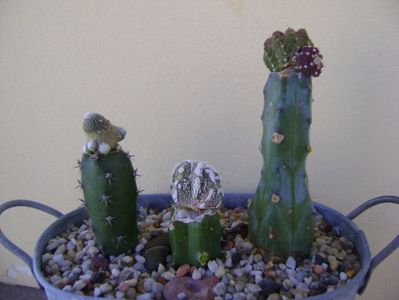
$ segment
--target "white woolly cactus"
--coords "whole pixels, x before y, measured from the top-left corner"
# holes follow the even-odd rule
[[[215,209],[221,206],[223,198],[223,192],[220,181],[219,175],[215,168],[203,161],[186,160],[178,164],[174,169],[172,175],[171,193],[174,201],[178,207],[187,208],[194,210],[198,210]]]
[[[115,126],[107,119],[101,115],[97,113],[88,112],[84,116],[83,128],[85,133],[87,137],[87,141],[84,147],[83,152],[88,154],[92,154],[97,152],[101,154],[105,155],[114,149],[119,149],[118,141],[119,142],[125,138],[126,134],[126,130],[120,127]]]

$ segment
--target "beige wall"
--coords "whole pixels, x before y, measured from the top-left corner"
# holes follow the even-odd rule
[[[236,0],[176,1],[0,1],[0,201],[18,198],[34,199],[66,212],[78,207],[80,192],[74,189],[79,174],[74,167],[76,159],[80,157],[84,137],[81,129],[82,117],[85,111],[99,111],[128,130],[128,137],[121,145],[135,154],[134,163],[141,173],[140,185],[147,193],[168,192],[171,169],[176,162],[188,158],[203,159],[216,166],[224,179],[225,192],[253,192],[260,177],[261,156],[258,150],[261,133],[262,87],[269,73],[262,61],[262,42],[276,29],[305,27],[324,55],[326,67],[321,77],[314,80],[314,121],[311,133],[313,152],[307,160],[312,198],[346,213],[371,197],[383,194],[399,194],[398,174],[399,166],[399,101],[398,97],[399,79],[399,1],[242,1]],[[43,214],[20,208],[0,216],[1,229],[31,253],[37,238],[53,219]],[[388,205],[375,209],[358,219],[358,224],[366,230],[373,254],[397,234],[399,226],[398,207]],[[399,299],[398,250],[375,271],[367,291],[361,299]],[[22,261],[0,248],[0,281],[24,284],[32,284]]]

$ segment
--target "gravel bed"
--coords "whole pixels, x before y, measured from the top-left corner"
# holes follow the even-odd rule
[[[140,236],[134,252],[105,258],[96,246],[89,221],[85,220],[80,227],[73,225],[64,233],[50,240],[42,257],[42,271],[49,282],[62,290],[77,294],[120,299],[171,299],[165,287],[175,282],[178,290],[180,285],[178,280],[186,277],[209,289],[214,299],[267,299],[271,300],[288,299],[299,299],[324,293],[333,290],[349,281],[361,269],[359,258],[352,243],[337,233],[326,223],[320,215],[315,215],[315,237],[310,258],[306,259],[271,257],[251,244],[247,238],[248,218],[246,210],[241,208],[221,210],[221,221],[224,228],[223,255],[221,259],[212,260],[202,267],[184,265],[177,268],[173,265],[171,255],[166,256],[166,264],[159,264],[157,270],[150,272],[146,269],[146,258],[142,255],[142,251],[151,239],[167,231],[171,214],[170,208],[157,214],[152,210],[140,208],[138,221]],[[185,291],[181,289],[173,299],[190,299]]]

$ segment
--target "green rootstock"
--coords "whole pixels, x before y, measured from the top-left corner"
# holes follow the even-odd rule
[[[220,222],[220,217],[217,211],[214,215],[205,215],[201,221],[192,221],[191,223],[187,223],[171,219],[171,225],[169,231],[169,238],[172,249],[173,260],[176,265],[190,264],[191,265],[201,266],[206,264],[208,260],[217,258],[221,256],[221,240],[222,228]]]
[[[309,132],[311,121],[311,78],[307,76],[301,76],[289,69],[280,73],[274,72],[270,74],[264,89],[264,108],[262,116],[263,128],[263,133],[261,145],[261,150],[263,158],[263,167],[259,183],[249,210],[249,229],[250,237],[254,243],[263,248],[270,253],[282,256],[292,255],[305,256],[309,254],[313,238],[313,208],[311,198],[309,194],[305,166],[307,154],[311,151],[309,140]]]
[[[138,193],[135,178],[135,171],[132,165],[128,154],[122,151],[116,151],[105,155],[91,156],[87,154],[83,154],[81,165],[81,181],[84,197],[84,202],[90,217],[95,235],[97,246],[107,255],[117,255],[133,249],[137,242],[136,199]]]

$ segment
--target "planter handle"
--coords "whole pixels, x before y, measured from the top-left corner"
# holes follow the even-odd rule
[[[363,283],[358,290],[358,295],[362,294],[367,286],[369,280],[373,270],[388,256],[395,250],[399,247],[399,234],[393,240],[376,255],[372,258],[369,269],[366,275],[365,279]],[[367,201],[351,212],[346,217],[352,220],[368,209],[376,205],[384,203],[394,203],[399,204],[399,197],[395,196],[385,195],[387,196],[383,196],[377,197]]]
[[[59,218],[63,216],[63,214],[57,210],[48,206],[39,203],[31,200],[22,200],[13,200],[5,202],[0,205],[0,215],[5,211],[10,208],[15,207],[29,207],[40,210]],[[0,244],[2,245],[11,252],[21,259],[30,267],[32,274],[34,274],[33,271],[32,257],[27,253],[21,249],[8,239],[0,229]]]

